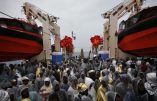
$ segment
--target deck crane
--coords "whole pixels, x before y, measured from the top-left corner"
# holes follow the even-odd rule
[[[49,14],[43,11],[34,5],[27,2],[25,2],[23,6],[24,12],[25,16],[26,14],[27,20],[31,23],[36,23],[35,21],[36,19],[40,21],[42,23],[43,31],[43,51],[37,56],[33,58],[37,59],[39,61],[45,60],[50,62],[49,60],[51,60],[51,34],[56,36],[54,41],[55,45],[55,51],[58,52],[60,51],[60,28],[57,24],[57,21],[59,18]]]
[[[115,34],[117,31],[117,24],[119,19],[126,14],[126,13],[131,11],[132,14],[139,11],[140,10],[143,3],[143,0],[125,0],[110,10],[102,14],[103,18],[105,19],[104,28],[104,43],[103,41],[104,50],[109,51],[110,57],[113,58],[121,58],[125,57],[126,53],[125,55],[119,48],[118,50],[117,41],[117,35]]]

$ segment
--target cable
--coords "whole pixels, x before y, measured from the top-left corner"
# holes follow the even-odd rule
[[[11,18],[15,18],[1,11],[0,12],[0,13],[5,15]]]

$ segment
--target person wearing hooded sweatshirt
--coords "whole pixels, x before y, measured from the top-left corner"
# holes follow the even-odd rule
[[[21,90],[21,95],[18,99],[18,101],[33,101],[30,99],[28,87],[23,87]]]
[[[52,93],[53,88],[51,83],[50,78],[46,77],[44,80],[44,84],[41,88],[40,91],[40,95],[43,96],[44,101],[47,101],[48,97],[50,94],[51,93]]]

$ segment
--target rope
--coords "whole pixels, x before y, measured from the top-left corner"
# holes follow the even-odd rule
[[[5,15],[11,18],[15,18],[1,11],[0,12],[0,13]]]

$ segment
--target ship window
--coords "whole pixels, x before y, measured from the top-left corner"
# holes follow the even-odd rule
[[[126,28],[127,28],[133,25],[138,22],[140,15],[141,14],[136,14],[136,15],[130,18],[126,21]]]
[[[119,30],[121,30],[125,29],[125,21],[123,20],[119,25]]]
[[[34,28],[32,25],[24,24],[23,25],[25,30],[35,33],[38,33],[39,32],[38,29]]]
[[[7,26],[11,27],[22,28],[21,24],[13,20],[13,21],[8,20],[8,22],[6,22]]]

